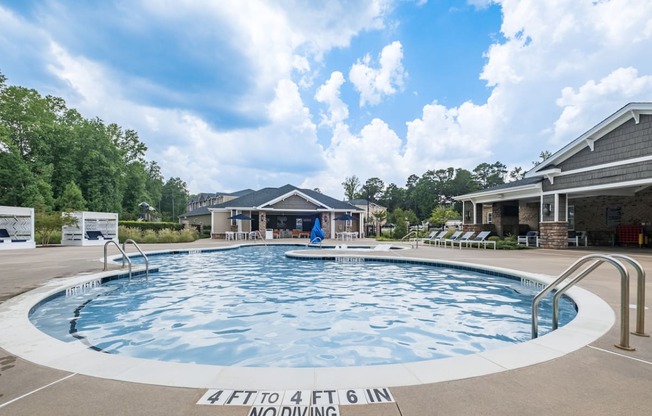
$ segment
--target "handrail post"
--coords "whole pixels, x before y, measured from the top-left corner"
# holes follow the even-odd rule
[[[113,243],[121,253],[123,257],[123,263],[122,267],[124,267],[124,262],[126,258],[129,266],[129,281],[131,281],[132,271],[132,264],[131,260],[126,254],[124,250],[113,240],[108,240],[104,245],[104,271],[108,270],[108,245]]]
[[[123,242],[123,252],[126,253],[126,244],[129,243],[133,244],[137,251],[141,254],[145,261],[146,275],[146,280],[148,279],[149,271],[149,262],[147,257],[145,254],[138,245],[133,239],[128,239]]]
[[[651,336],[644,331],[645,310],[645,292],[646,278],[645,271],[641,265],[637,261],[630,257],[619,254],[614,254],[610,256],[622,260],[624,260],[633,266],[637,273],[637,297],[636,314],[637,312],[636,321],[636,330],[631,334],[644,337],[648,337]]]

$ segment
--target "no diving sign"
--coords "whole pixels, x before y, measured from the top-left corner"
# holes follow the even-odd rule
[[[252,406],[247,416],[339,416],[339,405],[361,405],[381,403],[394,403],[394,399],[388,388],[368,388],[364,389],[288,390],[283,391],[265,390],[261,391],[255,390],[241,390],[211,389],[207,391],[197,403],[202,405],[241,406]]]

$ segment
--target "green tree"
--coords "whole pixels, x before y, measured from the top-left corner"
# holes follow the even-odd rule
[[[60,210],[66,212],[81,211],[86,210],[86,202],[82,194],[81,190],[74,181],[70,181],[66,186],[62,194],[57,200],[57,205]]]
[[[178,221],[178,216],[184,212],[185,210],[189,194],[187,190],[186,183],[177,177],[178,178],[170,178],[164,185],[162,189],[161,212],[165,220],[176,222]]]
[[[449,220],[459,218],[460,213],[451,208],[443,206],[435,207],[431,213],[429,221],[431,225],[442,226]]]
[[[349,201],[355,199],[356,192],[360,186],[360,182],[359,178],[355,175],[350,177],[346,177],[342,184],[344,191],[345,200]]]
[[[483,189],[504,183],[504,177],[507,171],[506,166],[498,161],[492,164],[486,163],[482,163],[473,170],[473,178],[480,188]]]

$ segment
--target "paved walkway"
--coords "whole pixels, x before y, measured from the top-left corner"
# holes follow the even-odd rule
[[[630,352],[613,347],[619,340],[619,310],[620,306],[619,279],[613,269],[603,266],[579,285],[603,298],[615,310],[617,324],[605,335],[591,344],[561,358],[531,366],[480,377],[416,386],[391,388],[395,403],[339,407],[339,415],[407,416],[431,415],[652,415],[652,339],[630,336],[630,345],[637,350]],[[249,414],[251,408],[242,406],[203,406],[195,404],[207,390],[200,389],[163,387],[96,378],[43,367],[24,360],[0,348],[0,415],[233,415],[244,416]],[[49,247],[32,250],[0,251],[0,302],[41,285],[51,279],[101,271],[102,247]],[[576,259],[594,250],[584,248],[560,251],[542,250],[499,251],[471,249],[420,248],[390,253],[396,256],[452,260],[552,275],[558,275]],[[201,240],[194,243],[179,245],[142,245],[145,251],[173,248],[198,248],[220,246],[226,242]],[[652,269],[652,250],[613,251],[632,256],[642,264],[649,274]],[[652,316],[648,307],[646,311],[647,332],[651,332]],[[652,285],[647,285],[647,304],[652,307]],[[630,309],[630,328],[635,329],[635,313]],[[630,300],[634,303],[636,286],[632,280]],[[377,244],[372,241],[361,240],[360,244]]]

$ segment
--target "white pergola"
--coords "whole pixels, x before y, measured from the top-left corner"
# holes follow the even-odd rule
[[[0,206],[0,250],[35,248],[34,229],[34,208],[29,208],[5,206]]]

